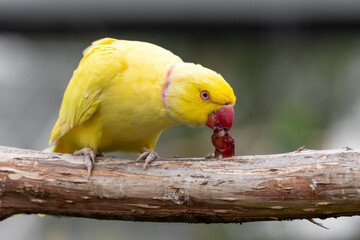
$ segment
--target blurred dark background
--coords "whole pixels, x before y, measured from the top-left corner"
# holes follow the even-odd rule
[[[360,2],[352,1],[325,1],[245,0],[203,1],[199,0],[167,1],[110,0],[102,1],[64,0],[59,1],[33,0],[0,0],[0,145],[41,150],[46,148],[49,135],[58,113],[63,93],[70,78],[82,56],[82,50],[94,40],[105,37],[152,42],[170,50],[181,57],[185,61],[199,63],[220,73],[233,87],[237,98],[235,122],[231,133],[236,142],[236,153],[240,155],[265,154],[293,151],[302,146],[313,149],[356,147],[360,146],[360,134],[357,127],[360,117]],[[1,239],[143,239],[342,239],[359,239],[359,217],[319,220],[331,230],[325,230],[306,221],[246,223],[242,225],[228,224],[193,225],[166,223],[143,223],[116,221],[101,221],[86,219],[45,217],[21,215],[0,222]],[[210,142],[211,130],[204,128],[192,128],[185,126],[175,126],[168,129],[161,137],[156,149],[161,156],[203,156],[214,150]],[[193,149],[194,143],[201,145]]]

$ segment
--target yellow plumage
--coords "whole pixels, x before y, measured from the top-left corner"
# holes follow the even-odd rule
[[[128,41],[105,38],[95,42],[84,51],[84,56],[74,73],[65,92],[58,119],[55,124],[50,137],[50,143],[56,141],[53,152],[71,153],[84,147],[89,147],[96,152],[122,151],[131,152],[140,152],[146,150],[153,150],[162,131],[171,125],[178,123],[185,123],[191,125],[204,125],[209,114],[227,104],[235,105],[235,97],[232,89],[220,75],[202,66],[183,62],[180,58],[169,51],[149,43],[133,41]],[[199,95],[204,89],[210,93],[210,99],[205,101]]]

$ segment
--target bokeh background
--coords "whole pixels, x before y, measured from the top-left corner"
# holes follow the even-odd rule
[[[303,145],[312,149],[324,149],[360,146],[360,132],[358,125],[360,118],[360,2],[353,1],[309,0],[296,1],[278,0],[233,0],[213,1],[190,0],[174,1],[116,0],[93,1],[71,0],[0,0],[0,145],[40,150],[46,148],[49,135],[58,113],[63,93],[72,74],[82,56],[82,50],[96,39],[109,36],[121,39],[148,41],[169,49],[186,61],[199,63],[222,74],[233,87],[237,98],[235,122],[231,134],[235,138],[237,155],[268,154],[292,151]],[[283,239],[360,239],[360,217],[318,220],[331,229],[325,230],[306,221],[264,222],[237,224],[198,224],[150,223],[115,221],[101,221],[88,219],[30,215],[19,215],[0,222],[1,239],[23,240],[114,239]],[[192,128],[185,126],[175,126],[168,129],[161,137],[156,149],[162,157],[187,156],[199,157],[213,151],[210,140],[211,130],[206,128]]]

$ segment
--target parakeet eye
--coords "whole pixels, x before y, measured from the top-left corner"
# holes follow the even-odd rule
[[[200,95],[203,100],[209,100],[210,99],[210,95],[208,91],[204,90],[200,92]]]

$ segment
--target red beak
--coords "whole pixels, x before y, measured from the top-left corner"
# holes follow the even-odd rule
[[[214,112],[209,115],[206,124],[207,127],[213,128],[215,124],[219,124],[223,126],[224,128],[228,128],[227,131],[232,127],[234,116],[234,110],[232,106],[224,106],[218,110],[214,113]]]

